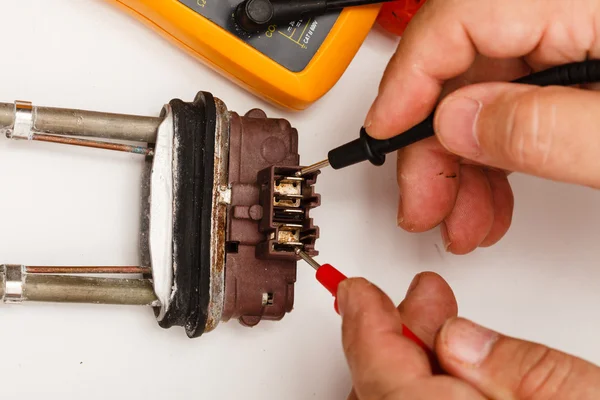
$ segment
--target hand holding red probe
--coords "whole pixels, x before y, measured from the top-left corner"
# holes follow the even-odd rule
[[[319,278],[328,289],[337,282],[337,300],[342,316],[342,342],[352,377],[353,390],[348,400],[369,399],[422,399],[477,400],[510,398],[515,400],[535,397],[543,400],[552,398],[569,399],[598,399],[600,394],[600,368],[585,361],[535,343],[525,341],[503,335],[461,318],[457,318],[457,304],[451,289],[439,275],[427,272],[417,275],[411,284],[402,303],[396,308],[389,297],[374,285],[362,278],[336,279],[341,273],[330,275],[327,268],[321,273],[331,278]],[[443,367],[444,375],[436,374],[436,364],[406,337],[404,324],[409,325],[429,348],[435,349],[436,361]]]
[[[306,253],[299,248],[294,252],[316,270],[316,279],[335,297],[334,306],[335,310],[339,315],[339,310],[337,296],[339,285],[348,278],[333,266],[329,264],[320,264]],[[428,348],[426,344],[407,327],[403,324],[402,329],[402,335],[408,338],[424,350],[433,363],[434,360],[434,356],[430,348]]]

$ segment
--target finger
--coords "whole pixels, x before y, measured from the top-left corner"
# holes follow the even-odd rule
[[[533,398],[541,400],[558,398],[565,399],[597,399],[600,395],[600,369],[592,364],[541,345],[504,336],[463,319],[457,318],[448,321],[444,326],[436,343],[436,351],[445,370],[451,374],[473,385],[488,397],[495,399],[528,399]]]
[[[445,150],[434,137],[415,144],[398,152],[398,181],[401,199],[399,205],[397,222],[400,227],[411,232],[424,232],[438,226],[454,207],[459,185],[459,158]]]
[[[597,111],[600,106],[600,92],[561,87],[537,87],[504,83],[490,83],[475,85],[460,89],[442,101],[435,118],[434,125],[439,141],[450,151],[472,160],[503,169],[527,173],[546,178],[596,187],[600,187],[600,115]]]
[[[431,376],[431,367],[424,351],[402,335],[402,323],[399,312],[388,297],[374,285],[363,279],[349,279],[341,283],[338,292],[338,304],[343,321],[342,326],[342,342],[352,376],[355,391],[360,400],[384,398],[398,391],[408,382],[425,377]]]
[[[499,59],[490,58],[481,55],[477,55],[473,63],[466,72],[455,78],[448,80],[444,85],[442,90],[441,97],[445,97],[459,88],[477,83],[497,81],[511,81],[529,74],[532,68],[521,58]]]
[[[492,170],[489,169],[484,171],[488,179],[492,193],[492,198],[494,214],[494,218],[492,226],[487,236],[479,247],[487,247],[496,244],[506,233],[511,225],[514,207],[514,197],[507,175],[504,171]]]
[[[458,309],[455,297],[453,291],[443,278],[437,274],[432,272],[424,272],[415,276],[408,290],[405,298],[401,303],[398,308],[402,320],[405,325],[431,349],[433,348],[435,337],[442,326],[448,319],[457,316]]]
[[[549,22],[535,49],[524,58],[527,63],[535,71],[546,69],[552,66],[590,59],[596,59],[600,53],[600,47],[597,42],[598,38],[597,29],[600,12],[597,0],[578,2],[576,7],[563,1],[561,6],[553,17],[554,21]]]
[[[401,314],[394,308],[390,299],[376,287],[363,279],[350,279],[343,282],[338,289],[338,302],[343,321],[342,331],[344,348],[352,374],[354,388],[348,400],[378,400],[398,398],[420,399],[443,398],[450,400],[484,400],[483,396],[471,386],[459,380],[446,376],[432,376],[430,366],[426,356],[422,349],[402,336],[402,327]],[[427,312],[425,302],[429,300],[441,306],[445,311],[436,310],[433,317],[440,320],[446,315],[456,314],[456,305],[451,290],[439,276],[426,272],[414,280],[408,291],[406,300],[401,307],[403,315],[415,322],[424,320],[422,316],[417,317],[415,312],[422,311]],[[434,290],[440,290],[440,294],[434,295]]]
[[[600,90],[600,83],[590,83],[586,84],[583,84],[578,86],[579,88],[583,89],[592,90]],[[573,86],[576,87],[577,87],[577,86]]]
[[[416,380],[409,383],[405,386],[397,397],[393,397],[389,396],[384,398],[380,398],[377,400],[431,400],[435,399],[452,400],[487,400],[484,396],[472,386],[464,382],[453,377],[441,375],[437,375],[423,380]]]
[[[424,119],[430,113],[438,99],[444,82],[467,71],[478,53],[491,58],[516,58],[531,54],[531,62],[538,65],[552,65],[583,60],[589,55],[598,54],[599,42],[596,38],[594,19],[598,19],[597,1],[580,1],[575,8],[572,3],[563,1],[481,0],[431,0],[422,7],[410,24],[385,72],[378,95],[366,118],[365,125],[372,136],[378,138],[388,138],[406,130]]]
[[[452,377],[440,375],[410,382],[406,386],[401,389],[399,398],[415,400],[429,400],[434,399],[457,400],[486,400],[485,397],[474,388],[466,383]],[[353,389],[347,400],[361,400]],[[380,398],[377,400],[387,400],[392,398],[388,396],[384,398]],[[378,399],[374,397],[367,397],[367,399]]]
[[[455,207],[445,220],[440,229],[447,250],[455,254],[466,254],[473,251],[481,244],[491,231],[494,220],[494,206],[490,184],[484,172],[478,167],[470,165],[461,165],[461,182],[456,201]]]
[[[398,225],[409,232],[422,232],[430,230],[439,225],[454,208],[460,180],[459,158],[449,154],[439,143],[436,139],[432,138],[407,147],[398,152],[398,180],[401,196],[398,208]],[[521,59],[499,60],[478,56],[469,70],[459,77],[448,82],[444,87],[445,92],[452,91],[461,86],[485,80],[509,80],[523,75],[528,68]]]

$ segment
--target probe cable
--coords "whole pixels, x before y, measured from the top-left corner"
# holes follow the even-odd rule
[[[395,0],[245,0],[237,6],[235,13],[235,19],[238,25],[247,32],[257,32],[266,29],[269,25],[287,24],[292,21],[303,20],[325,14],[332,11],[337,11],[347,7],[353,7],[387,2]]]

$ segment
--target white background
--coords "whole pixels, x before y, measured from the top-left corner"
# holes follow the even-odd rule
[[[263,323],[251,330],[230,322],[198,340],[188,340],[181,329],[162,330],[157,325],[149,308],[78,305],[29,304],[0,307],[0,384],[3,398],[46,399],[201,399],[343,399],[351,386],[339,342],[339,320],[332,309],[332,298],[317,285],[309,268],[299,269],[295,310],[279,323]],[[429,269],[442,274],[454,287],[463,315],[509,334],[540,341],[600,363],[599,327],[600,279],[597,248],[600,237],[599,193],[588,189],[552,183],[521,176],[512,176],[516,199],[514,225],[506,238],[498,246],[459,258],[444,253],[437,232],[419,235],[406,234],[395,227],[397,192],[392,159],[383,169],[364,165],[322,175],[318,186],[324,205],[313,215],[323,231],[319,244],[323,259],[336,264],[349,274],[366,276],[399,301],[414,274]],[[394,40],[374,30],[339,84],[312,109],[293,115],[273,108],[227,81],[111,5],[95,0],[15,0],[0,2],[2,50],[0,65],[0,101],[29,100],[40,105],[151,115],[157,115],[163,104],[176,97],[191,101],[198,90],[207,90],[224,100],[232,111],[244,112],[259,105],[272,116],[286,117],[299,129],[302,159],[306,164],[323,158],[327,149],[355,137],[377,89],[379,78],[396,45]],[[0,262],[45,265],[136,265],[137,259],[141,160],[138,156],[40,143],[10,142],[0,137]]]

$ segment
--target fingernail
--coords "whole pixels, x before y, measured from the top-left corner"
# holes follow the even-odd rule
[[[499,336],[496,332],[487,329],[464,319],[458,318],[447,322],[442,332],[444,343],[453,357],[463,363],[474,366],[480,365],[488,356]]]
[[[421,278],[421,274],[417,274],[413,279],[406,293],[407,296],[416,289],[419,284],[420,278]]]
[[[401,226],[404,221],[404,215],[403,210],[402,197],[400,196],[399,198],[397,216],[397,225],[400,226]]]
[[[344,280],[339,284],[337,294],[337,302],[339,313],[343,317],[346,310],[348,306],[349,298],[348,288],[349,284],[349,280]]]
[[[377,104],[378,98],[376,98],[367,114],[367,115],[365,118],[364,127],[367,128],[371,127],[375,108]]]
[[[461,155],[471,158],[476,158],[480,153],[480,148],[476,134],[476,123],[482,107],[482,103],[472,99],[464,97],[450,97],[441,103],[436,114],[435,126],[439,139],[446,148],[452,152]]]
[[[448,251],[452,243],[450,240],[447,226],[445,222],[442,222],[440,226],[440,230],[445,250]]]

